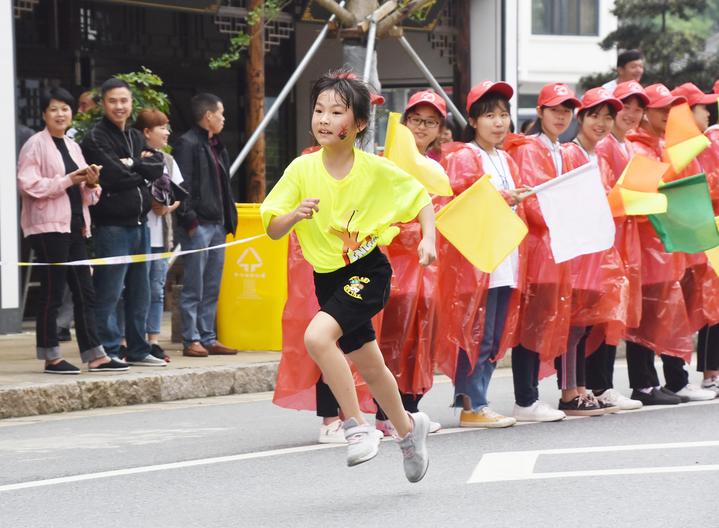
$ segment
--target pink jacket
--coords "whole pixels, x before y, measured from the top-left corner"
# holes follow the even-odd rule
[[[31,137],[24,145],[19,154],[18,167],[18,186],[22,199],[21,226],[25,236],[36,234],[53,232],[70,233],[71,205],[66,189],[72,185],[70,177],[66,175],[63,159],[48,130],[44,129]],[[83,214],[85,222],[84,236],[90,237],[90,216],[88,207],[98,202],[101,192],[101,187],[88,188],[83,182],[80,189],[83,200]],[[72,158],[80,169],[87,166],[79,146],[65,136],[64,141]]]

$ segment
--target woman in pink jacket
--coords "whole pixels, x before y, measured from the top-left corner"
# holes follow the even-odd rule
[[[54,263],[88,259],[85,238],[90,236],[90,217],[88,207],[98,201],[101,189],[97,184],[100,167],[87,165],[77,144],[64,136],[72,120],[73,97],[63,88],[53,88],[42,96],[41,104],[46,128],[33,136],[25,143],[19,155],[18,184],[22,199],[21,226],[35,253],[38,262]],[[77,266],[43,266],[39,267],[40,283],[39,306],[36,324],[36,342],[37,358],[45,361],[45,373],[62,374],[80,374],[79,369],[63,359],[58,340],[56,321],[66,282],[72,291],[76,333],[82,361],[88,363],[89,371],[112,371],[127,370],[127,365],[111,359],[106,355],[97,335],[94,317],[94,293],[89,265]]]

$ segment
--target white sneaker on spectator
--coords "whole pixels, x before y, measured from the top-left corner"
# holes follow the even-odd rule
[[[318,442],[322,444],[342,444],[346,443],[344,432],[342,425],[343,425],[341,420],[338,419],[327,425],[321,424]]]
[[[714,391],[719,398],[719,376],[715,376],[708,379],[703,380],[701,387],[702,389]]]
[[[155,357],[148,353],[143,359],[134,361],[128,358],[126,362],[128,365],[137,366],[165,367],[168,364],[163,360]]]
[[[686,386],[676,393],[679,397],[680,396],[688,397],[690,401],[704,401],[711,400],[717,397],[717,393],[712,390],[704,389],[692,384],[687,384]]]
[[[438,432],[442,427],[440,423],[439,422],[431,421],[430,419],[429,432],[430,434]]]
[[[522,422],[551,422],[563,420],[567,416],[564,412],[557,409],[553,408],[543,401],[536,401],[531,406],[523,407],[515,404],[513,413],[515,420]]]
[[[615,389],[608,389],[599,396],[596,396],[596,399],[603,404],[619,408],[619,410],[635,410],[643,407],[643,403],[640,401],[631,399],[625,396]]]
[[[390,420],[376,420],[375,425],[376,429],[381,433],[383,437],[390,437],[397,438],[398,436],[396,431],[393,425]]]

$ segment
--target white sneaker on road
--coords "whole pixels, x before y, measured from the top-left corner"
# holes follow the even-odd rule
[[[564,412],[554,408],[541,401],[537,401],[529,407],[523,407],[516,404],[515,403],[513,415],[516,420],[522,422],[550,422],[559,421],[567,417]]]
[[[618,407],[621,411],[630,410],[635,410],[643,407],[643,403],[640,401],[631,399],[625,396],[615,389],[608,389],[599,396],[596,396],[596,399],[603,404]]]
[[[321,444],[342,444],[346,443],[344,432],[342,425],[343,425],[341,420],[338,419],[327,425],[321,424],[318,442]]]
[[[676,393],[679,397],[680,396],[688,397],[690,401],[706,401],[711,400],[717,397],[717,393],[712,390],[704,389],[692,384],[687,384],[686,386]]]
[[[701,388],[705,390],[710,390],[716,393],[719,398],[719,376],[715,376],[711,378],[703,380]]]
[[[344,422],[342,426],[344,431],[345,438],[348,444],[347,459],[347,465],[351,467],[370,460],[377,455],[381,436],[377,432],[374,426],[367,424],[360,425],[355,418],[350,418]]]

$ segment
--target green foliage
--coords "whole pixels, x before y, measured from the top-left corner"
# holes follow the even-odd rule
[[[243,52],[251,43],[252,37],[245,29],[232,37],[227,51],[218,57],[212,58],[209,64],[210,69],[215,70],[222,68],[229,68],[241,58]],[[261,24],[266,21],[271,21],[277,18],[284,8],[291,3],[291,0],[266,0],[259,6],[249,11],[245,19],[247,28],[251,28],[257,24]]]
[[[129,84],[133,98],[133,107],[130,122],[134,121],[141,110],[147,108],[155,108],[169,115],[170,103],[167,94],[160,90],[163,85],[162,79],[147,68],[143,66],[140,71],[114,75]],[[78,131],[74,140],[80,142],[86,134],[103,116],[103,108],[99,105],[86,113],[79,113],[74,116],[73,127]],[[99,91],[96,87],[92,91],[94,97],[99,98]]]
[[[719,7],[719,0],[616,0],[613,12],[619,19],[619,27],[605,38],[599,45],[604,49],[641,49],[646,56],[643,84],[662,82],[671,88],[684,82],[690,81],[706,89],[711,86],[716,69],[716,59],[703,56],[706,39],[715,29],[716,21],[706,16],[707,12],[715,12]],[[585,88],[596,86],[597,77],[612,76],[607,73],[588,76],[580,79],[580,85]]]

